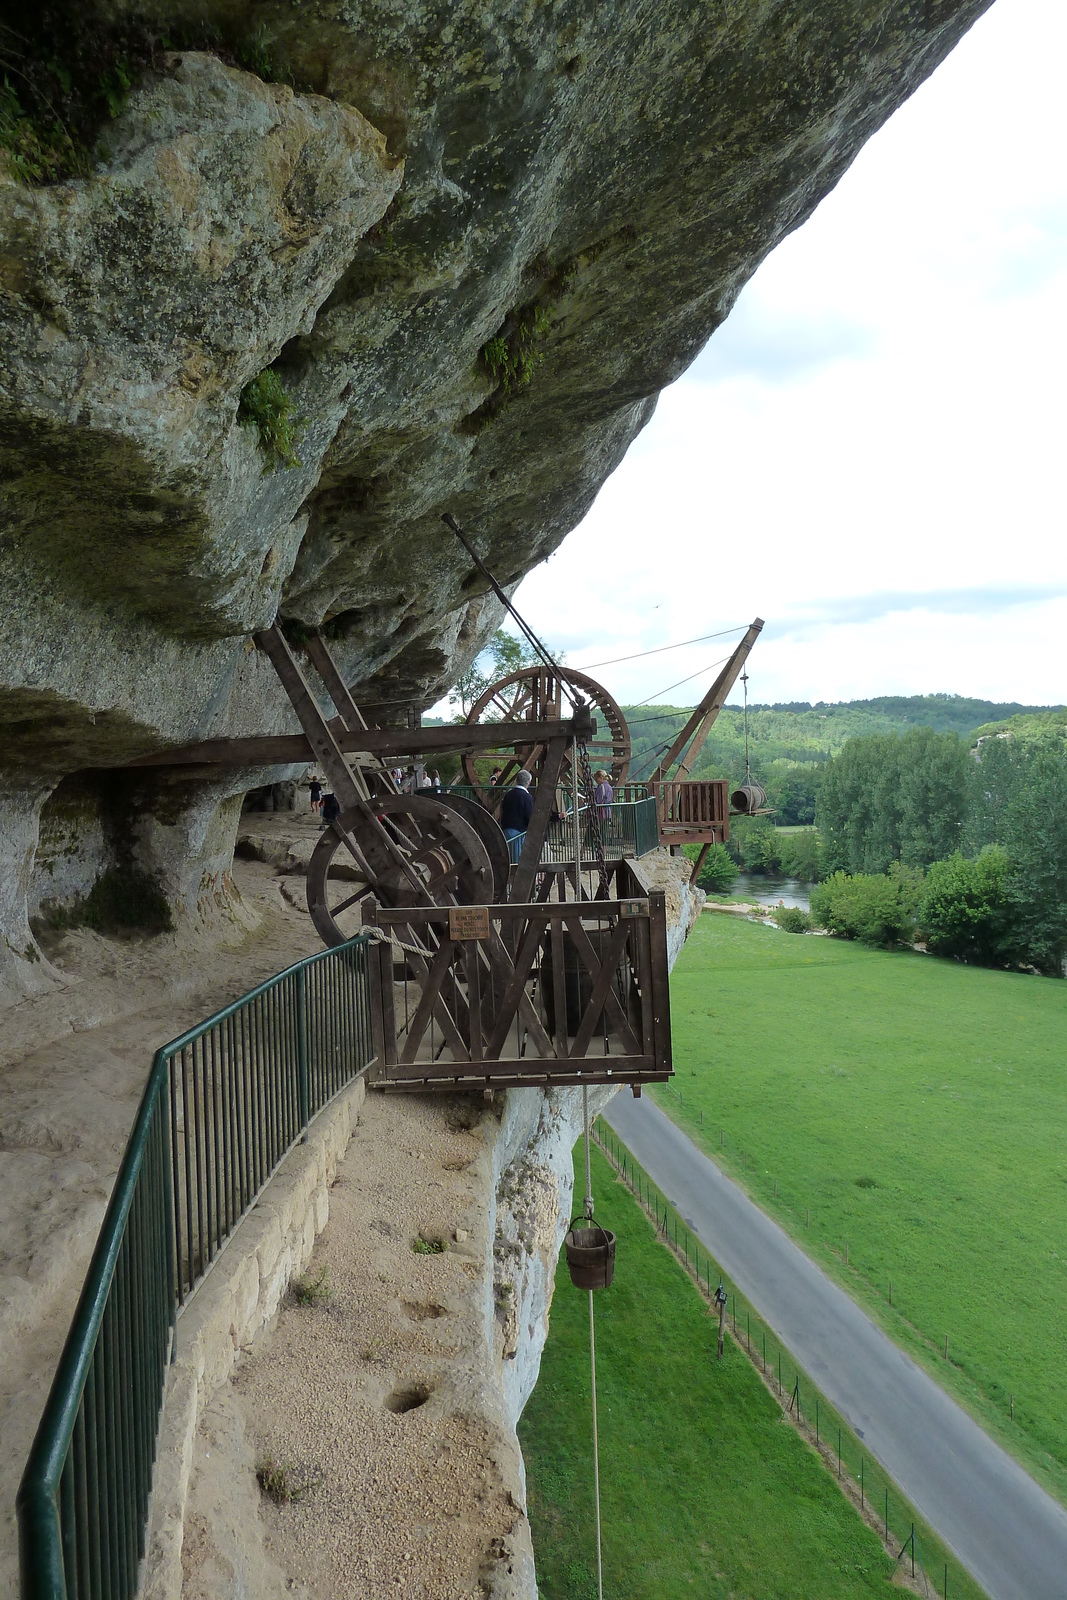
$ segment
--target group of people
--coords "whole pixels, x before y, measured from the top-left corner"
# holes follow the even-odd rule
[[[498,818],[505,836],[510,840],[526,832],[533,812],[532,774],[523,768],[517,775],[514,785],[507,789],[500,804]],[[595,783],[594,802],[599,820],[606,821],[610,819],[614,793],[609,773],[602,768],[593,773]],[[499,785],[500,771],[499,767],[490,778],[490,786]],[[557,820],[563,816],[558,804],[554,813]]]
[[[323,792],[323,786],[318,780],[313,778],[310,783],[310,808],[313,812],[319,812],[321,830],[335,821],[340,814],[340,805],[335,795],[331,792]]]
[[[525,768],[517,774],[514,784],[508,787],[500,803],[498,819],[506,838],[510,840],[520,836],[527,831],[533,810],[532,773]],[[413,763],[406,768],[393,768],[392,776],[399,792],[406,794],[443,792],[438,769],[422,769],[420,774]],[[320,815],[320,829],[327,827],[340,816],[340,806],[333,792],[323,792],[323,785],[314,777],[310,783],[310,809]],[[614,793],[609,773],[599,768],[593,775],[595,781],[594,800],[598,816],[603,821],[610,819]],[[495,767],[489,779],[489,787],[499,787],[503,778],[502,768]]]
[[[392,778],[397,787],[398,792],[405,794],[424,793],[440,793],[443,787],[439,771],[435,769],[417,769],[414,764],[409,764],[407,768],[395,767],[392,772]]]

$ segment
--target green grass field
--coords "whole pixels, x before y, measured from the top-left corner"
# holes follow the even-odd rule
[[[1062,1500],[1067,1501],[1067,1364],[1061,1352],[1067,1305],[1067,982],[972,968],[915,954],[872,951],[843,941],[794,935],[721,916],[704,916],[695,929],[671,979],[676,1084],[650,1091],[665,1110]]]
[[[715,1361],[716,1324],[702,1298],[599,1152],[593,1151],[597,1219],[619,1233],[617,1273],[611,1288],[596,1295],[601,1491],[604,1532],[604,1593],[621,1600],[833,1600],[886,1594],[891,1564],[876,1536],[861,1522],[815,1454],[788,1424],[742,1352],[728,1340],[724,1362]],[[587,1293],[572,1288],[564,1261],[559,1268],[540,1380],[520,1423],[540,1592],[544,1600],[596,1600]]]

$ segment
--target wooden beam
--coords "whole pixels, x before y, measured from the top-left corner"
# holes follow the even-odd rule
[[[663,781],[683,750],[687,751],[684,760],[679,761],[678,772],[672,776],[681,778],[689,774],[702,748],[710,729],[733,687],[764,624],[763,620],[757,617],[749,627],[744,637],[673,743],[666,756],[647,781],[651,783]]]
[[[555,803],[560,771],[566,755],[568,739],[559,735],[564,725],[557,722],[547,748],[534,798],[534,805],[511,887],[512,898],[520,903],[528,900],[532,892],[542,853],[547,829]]]
[[[256,642],[270,658],[298,717],[307,739],[343,811],[360,806],[368,794],[365,782],[354,775],[347,762],[333,730],[328,724],[296,658],[278,625],[275,624],[255,635]]]
[[[343,753],[365,752],[372,756],[406,756],[464,752],[474,753],[510,744],[525,744],[563,735],[568,743],[573,736],[584,737],[573,721],[534,723],[465,724],[417,729],[373,729],[356,733],[332,729],[334,741]],[[124,764],[133,767],[225,765],[233,768],[308,763],[317,758],[306,735],[281,735],[209,740],[155,751]]]

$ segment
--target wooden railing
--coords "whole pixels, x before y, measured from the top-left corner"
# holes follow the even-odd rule
[[[702,780],[661,781],[652,786],[655,794],[661,843],[669,844],[725,842],[729,835],[728,780]]]
[[[414,1090],[611,1082],[636,1084],[669,1078],[672,1070],[664,892],[654,890],[645,898],[453,908],[377,908],[377,927],[389,936],[374,947],[371,958],[371,1004],[377,1060],[369,1080],[385,1088]]]

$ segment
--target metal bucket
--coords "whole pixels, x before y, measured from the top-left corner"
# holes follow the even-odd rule
[[[565,1237],[564,1243],[572,1284],[583,1289],[598,1289],[610,1286],[614,1274],[616,1235],[585,1218],[574,1219]]]
[[[753,781],[733,791],[730,796],[730,804],[733,811],[740,814],[752,814],[764,808],[766,804],[766,792],[762,786]]]

